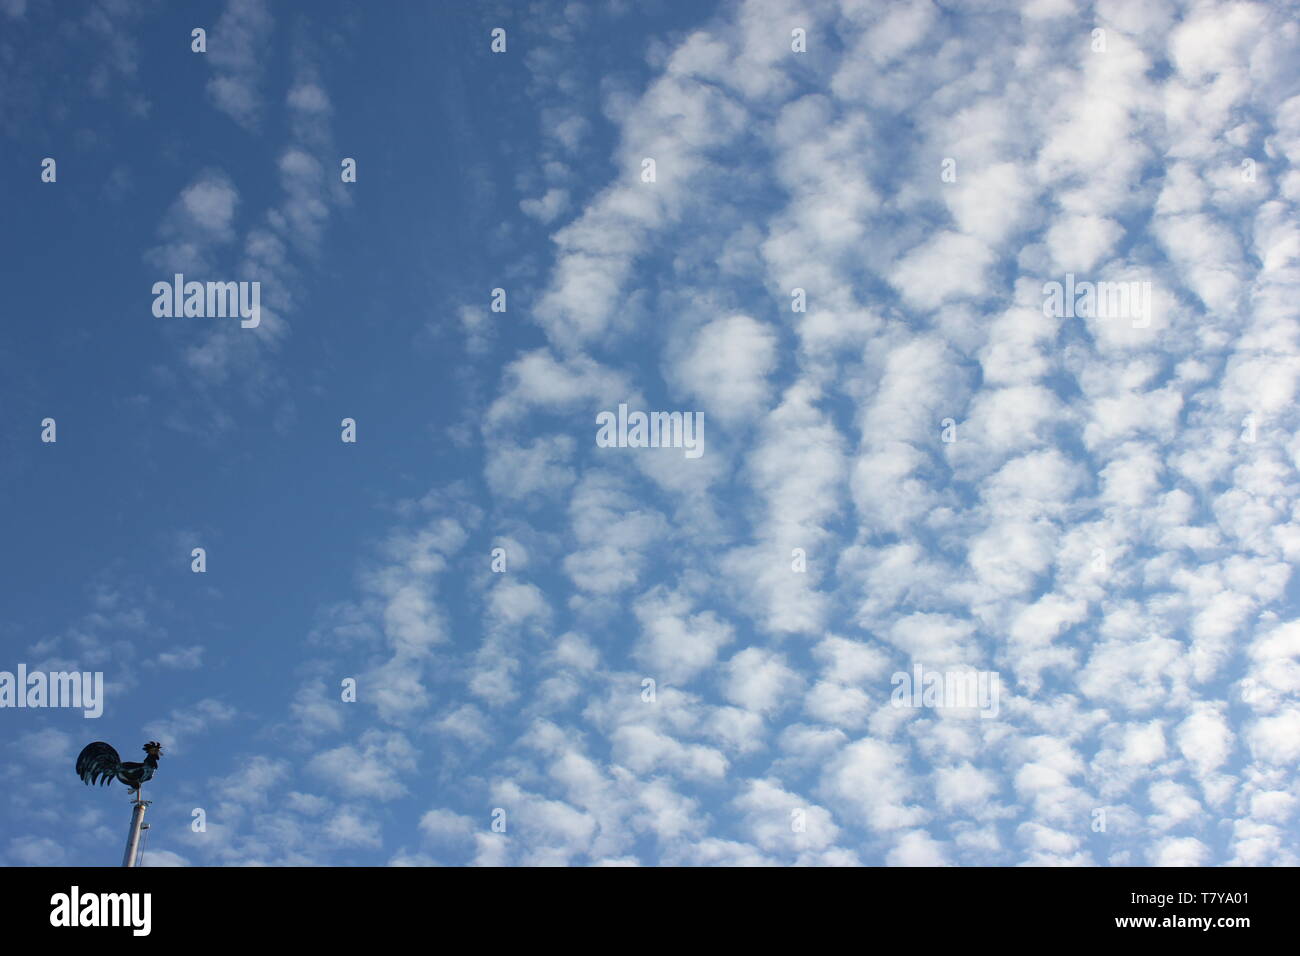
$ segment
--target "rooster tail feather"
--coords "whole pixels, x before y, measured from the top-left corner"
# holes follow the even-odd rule
[[[106,742],[98,741],[87,745],[78,756],[76,763],[76,773],[88,785],[95,783],[105,786],[114,779],[121,767],[121,760],[116,750]]]

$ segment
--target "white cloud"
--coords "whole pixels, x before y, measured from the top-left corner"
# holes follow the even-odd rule
[[[732,703],[755,712],[768,713],[780,710],[799,689],[803,682],[801,677],[790,668],[782,655],[755,647],[750,647],[737,653],[726,663],[723,690],[724,697]]]
[[[678,684],[688,681],[713,664],[720,649],[734,640],[734,629],[711,611],[690,614],[691,602],[681,594],[657,588],[642,595],[632,607],[640,625],[640,635],[633,654],[659,683]]]
[[[225,8],[210,32],[206,57],[214,72],[208,84],[208,92],[215,106],[242,126],[251,129],[256,127],[265,106],[259,89],[269,37],[273,27],[273,20],[262,0],[229,0]]]
[[[705,413],[728,423],[754,418],[766,411],[770,389],[767,379],[776,365],[776,335],[768,328],[744,314],[716,319],[701,328],[693,340],[691,350],[669,366],[667,374],[703,402]]]
[[[550,188],[539,198],[527,199],[520,202],[520,208],[526,214],[544,224],[549,224],[563,213],[569,204],[569,195],[567,190],[559,188]]]
[[[400,780],[400,775],[414,771],[418,753],[405,736],[399,733],[386,733],[376,730],[365,731],[356,745],[345,745],[316,754],[309,762],[306,769],[349,797],[360,798],[366,797],[386,801],[405,795],[407,790]]]

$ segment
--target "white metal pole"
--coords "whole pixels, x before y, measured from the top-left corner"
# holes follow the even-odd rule
[[[135,867],[145,810],[151,803],[142,800],[142,788],[136,791],[136,797],[133,803],[133,811],[131,827],[122,863],[122,867]]]

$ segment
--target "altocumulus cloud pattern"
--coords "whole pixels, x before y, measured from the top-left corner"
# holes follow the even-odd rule
[[[0,4],[3,530],[3,864],[117,864],[127,806],[73,778],[75,756],[88,741],[163,744],[144,865],[1295,865],[1300,721],[1298,326],[1300,283],[1300,35],[1294,3],[1046,0],[945,4],[916,0],[413,4],[1,0]]]

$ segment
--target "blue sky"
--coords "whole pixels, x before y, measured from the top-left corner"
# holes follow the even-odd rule
[[[116,865],[129,816],[123,788],[86,789],[71,772],[77,750],[101,738],[134,760],[146,738],[164,742],[145,865],[1297,865],[1300,629],[1292,567],[1300,555],[1297,294],[1300,290],[1300,34],[1293,4],[1039,1],[950,10],[928,2],[390,4],[0,0],[0,252],[8,266],[0,344],[3,669],[103,671],[105,713],[4,708],[0,863]],[[260,283],[262,322],[153,316],[152,284],[185,278]],[[597,447],[596,415],[619,408],[704,415],[704,449]],[[897,675],[992,674],[997,707],[896,706]],[[1068,278],[1136,290],[1123,315],[1051,315],[1044,286]]]

